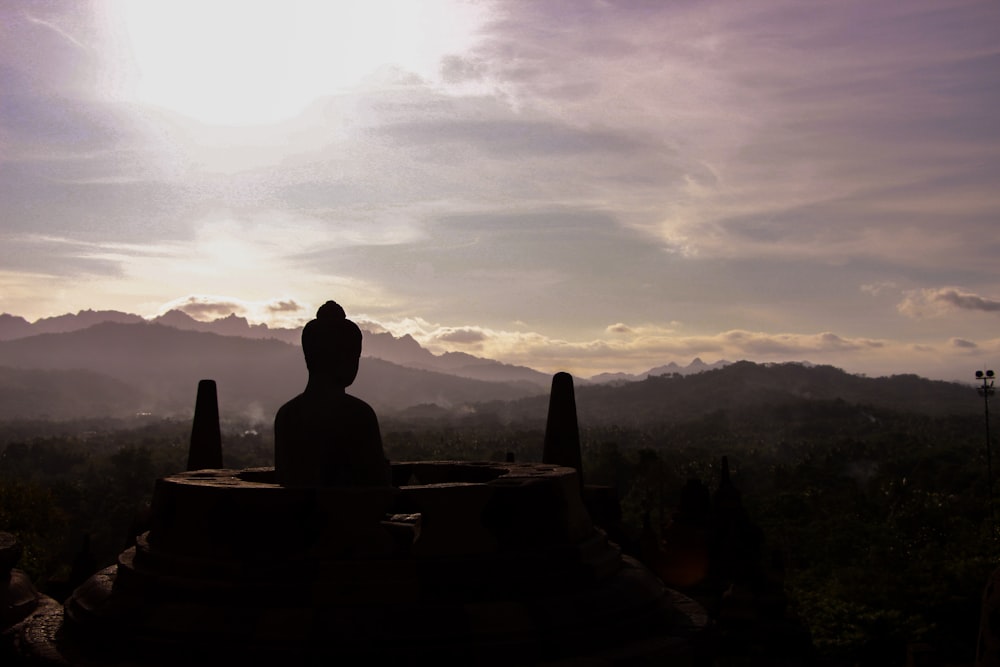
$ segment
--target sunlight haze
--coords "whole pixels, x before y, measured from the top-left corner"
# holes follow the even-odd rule
[[[711,2],[324,2],[95,0],[70,3],[4,2],[0,12],[0,310],[32,320],[93,307],[154,316],[180,303],[217,301],[257,323],[300,325],[327,299],[337,299],[354,319],[415,339],[434,352],[461,351],[544,370],[588,375],[702,360],[809,361],[875,375],[911,372],[940,379],[970,379],[975,369],[996,365],[1000,344],[1000,187],[1000,4],[985,1]]]
[[[409,2],[398,0],[355,2],[229,0],[164,2],[151,0],[120,1],[107,8],[113,38],[121,43],[120,48],[108,51],[106,66],[123,85],[111,94],[140,104],[161,107],[211,125],[236,126],[271,123],[295,117],[318,98],[352,88],[384,67],[394,67],[425,78],[434,78],[441,57],[471,44],[476,17],[473,8],[444,2]],[[123,49],[130,57],[121,59]]]

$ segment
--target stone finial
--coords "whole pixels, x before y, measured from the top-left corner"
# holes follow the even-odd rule
[[[582,481],[582,460],[573,379],[569,373],[559,372],[553,376],[543,450],[542,462],[576,468]]]
[[[223,467],[221,437],[216,384],[214,380],[204,379],[199,382],[188,457],[187,471],[205,469],[219,469]]]

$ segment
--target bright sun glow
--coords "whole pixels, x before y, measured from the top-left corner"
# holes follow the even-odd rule
[[[112,95],[135,102],[162,107],[210,124],[237,126],[275,122],[294,116],[315,99],[355,85],[384,66],[394,67],[433,82],[437,78],[442,56],[468,49],[483,18],[482,5],[442,0],[118,0],[109,15],[120,39],[112,57]]]

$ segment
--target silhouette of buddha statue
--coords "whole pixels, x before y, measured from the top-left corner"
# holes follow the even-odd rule
[[[389,467],[384,455],[378,422],[374,411],[367,403],[344,392],[357,376],[362,343],[362,333],[355,323],[347,319],[343,308],[334,301],[327,301],[317,312],[316,318],[307,323],[303,330],[301,341],[309,376],[306,390],[280,407],[274,423],[276,479],[280,484],[289,486],[389,486]]]

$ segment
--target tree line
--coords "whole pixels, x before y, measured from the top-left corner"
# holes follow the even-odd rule
[[[972,660],[982,588],[998,557],[997,531],[990,511],[981,415],[935,416],[829,401],[799,401],[749,410],[715,410],[693,419],[635,425],[580,423],[585,482],[618,487],[625,529],[637,537],[647,516],[655,532],[668,524],[686,480],[696,478],[715,488],[721,455],[729,456],[733,478],[751,518],[762,530],[768,549],[782,554],[791,609],[805,621],[819,650],[832,659],[862,664],[901,664],[907,644],[927,642],[954,660]],[[66,579],[86,534],[98,566],[110,564],[124,545],[136,513],[149,501],[155,478],[184,469],[191,423],[151,419],[144,421],[0,422],[0,529],[17,534],[27,548],[21,566],[43,587]],[[445,459],[502,460],[510,453],[518,460],[539,460],[545,425],[537,421],[504,422],[492,415],[470,415],[462,419],[382,420],[385,453],[393,460]],[[234,422],[222,424],[226,467],[237,468],[272,464],[271,426]]]

